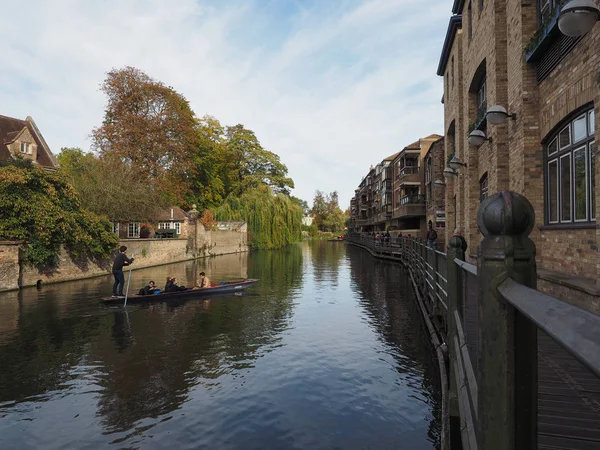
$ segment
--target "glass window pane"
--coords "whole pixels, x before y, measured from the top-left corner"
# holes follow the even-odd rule
[[[558,150],[558,145],[556,137],[548,146],[548,155],[551,155],[557,152]]]
[[[559,135],[559,146],[561,149],[571,144],[570,135],[570,127],[568,126],[561,131]]]
[[[575,203],[575,220],[587,220],[587,194],[586,171],[586,147],[581,147],[573,152],[574,177]]]
[[[553,159],[548,165],[548,205],[549,209],[548,214],[548,218],[549,222],[558,222],[558,161]]]
[[[584,115],[574,120],[573,125],[573,142],[577,142],[583,139],[587,136],[587,131],[586,116]]]
[[[571,221],[571,166],[570,153],[560,158],[560,193],[561,215],[561,221]]]
[[[595,131],[595,113],[593,109],[592,109],[589,114],[589,125],[590,135],[593,135]]]
[[[589,171],[590,175],[590,186],[591,214],[591,218],[596,218],[595,209],[596,211],[595,198],[595,152],[596,150],[595,143],[592,142],[590,146],[590,167]]]

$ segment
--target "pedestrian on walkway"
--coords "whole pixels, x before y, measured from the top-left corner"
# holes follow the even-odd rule
[[[427,246],[432,249],[436,248],[435,247],[435,240],[436,242],[438,236],[436,231],[433,228],[433,224],[431,220],[429,222],[428,221],[429,229],[427,233]]]

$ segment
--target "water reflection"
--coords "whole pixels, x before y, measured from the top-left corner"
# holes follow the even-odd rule
[[[401,441],[416,449],[432,448],[437,438],[435,374],[412,302],[400,299],[403,287],[396,269],[379,264],[363,251],[324,241],[291,246],[281,251],[234,255],[134,271],[130,286],[138,288],[152,279],[159,282],[168,274],[191,284],[201,270],[216,281],[246,277],[257,278],[261,281],[243,295],[108,308],[97,300],[112,289],[110,276],[0,295],[0,434],[5,448],[98,448],[109,444],[119,448],[257,448],[396,448]]]
[[[358,293],[361,303],[367,312],[368,321],[376,328],[384,340],[390,344],[390,348],[400,350],[392,352],[397,363],[395,367],[398,372],[407,376],[410,384],[416,386],[424,401],[431,406],[431,412],[426,418],[430,423],[428,434],[431,441],[439,445],[440,422],[439,387],[439,373],[430,348],[429,339],[423,326],[418,326],[421,319],[407,274],[400,264],[396,264],[373,258],[367,251],[351,246],[347,250],[350,261],[353,289]]]

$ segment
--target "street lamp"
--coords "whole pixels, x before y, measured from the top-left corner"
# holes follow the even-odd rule
[[[572,0],[561,9],[558,20],[558,26],[561,32],[566,35],[572,37],[582,36],[591,30],[596,22],[600,20],[600,9],[594,0]]]
[[[448,179],[459,176],[458,175],[458,173],[456,171],[449,167],[446,167],[443,172],[444,177]]]
[[[460,161],[456,156],[457,155],[453,155],[452,159],[448,162],[449,168],[456,172],[458,170],[462,167],[466,167],[468,165],[467,164]]]
[[[469,135],[468,140],[470,145],[477,147],[480,147],[486,141],[490,141],[491,143],[492,138],[487,138],[485,133],[481,130],[473,130]]]
[[[516,118],[516,114],[508,114],[505,108],[499,105],[491,106],[487,111],[485,116],[488,122],[494,125],[499,125],[503,123],[510,116],[514,121]]]

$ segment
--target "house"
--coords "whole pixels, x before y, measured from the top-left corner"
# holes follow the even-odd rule
[[[21,157],[32,160],[36,164],[47,170],[56,170],[59,165],[32,118],[29,116],[24,120],[9,117],[0,115],[0,161],[7,161],[14,158]]]
[[[535,213],[535,222],[530,237],[537,247],[538,289],[569,302],[597,310],[600,298],[600,268],[598,252],[600,237],[596,211],[600,204],[600,185],[595,181],[600,173],[595,162],[600,134],[600,59],[597,54],[600,43],[600,23],[588,22],[589,27],[571,28],[567,36],[559,27],[559,15],[566,2],[562,0],[524,2],[517,0],[476,1],[455,0],[446,2],[452,10],[437,72],[444,80],[445,158],[449,166],[444,171],[448,176],[446,195],[448,221],[457,225],[445,227],[450,235],[455,227],[468,243],[466,258],[471,262],[477,262],[476,248],[481,236],[477,225],[478,207],[488,196],[503,190],[509,190],[524,195],[532,205]],[[598,18],[598,7],[588,6],[570,18]]]
[[[122,239],[151,238],[187,238],[189,217],[187,213],[181,208],[173,205],[171,208],[160,210],[155,221],[151,225],[153,232],[148,235],[144,235],[143,222],[113,222],[113,231]]]
[[[302,219],[302,225],[309,226],[313,225],[312,224],[314,219],[313,216],[311,216],[307,214],[305,214]]]

